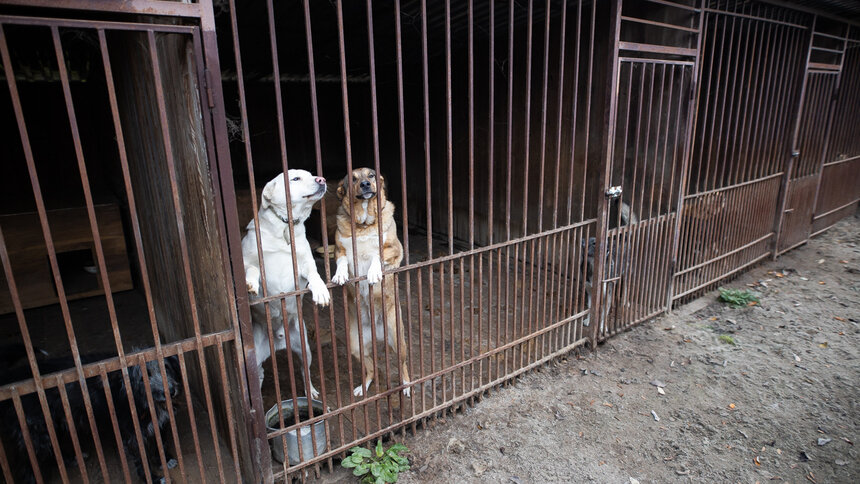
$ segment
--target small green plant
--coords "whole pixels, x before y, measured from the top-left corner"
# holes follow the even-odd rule
[[[757,295],[751,291],[743,289],[733,289],[719,288],[720,293],[719,300],[737,308],[759,303],[759,299]]]
[[[736,345],[735,341],[734,340],[731,336],[726,334],[723,334],[719,336],[719,340],[724,343],[732,345]]]
[[[349,450],[353,453],[344,459],[341,464],[344,468],[352,468],[355,476],[360,477],[360,484],[374,484],[393,483],[397,482],[399,473],[409,469],[409,462],[407,458],[399,455],[400,452],[409,452],[405,445],[397,443],[384,451],[381,440],[377,441],[374,451],[361,447],[354,447]]]

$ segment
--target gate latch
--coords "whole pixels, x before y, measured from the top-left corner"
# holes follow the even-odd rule
[[[605,196],[610,199],[616,199],[620,197],[621,197],[622,191],[622,187],[620,186],[612,186],[605,191]]]

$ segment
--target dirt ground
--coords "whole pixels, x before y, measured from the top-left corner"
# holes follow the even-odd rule
[[[593,354],[573,355],[527,375],[484,398],[478,405],[441,419],[414,435],[395,437],[409,447],[412,469],[401,475],[400,482],[616,482],[858,482],[860,476],[857,443],[860,433],[860,216],[853,216],[777,261],[759,265],[724,286],[755,289],[761,296],[760,304],[735,310],[717,301],[716,291],[606,342]],[[324,472],[322,481],[339,482],[354,479],[342,468],[332,475]]]

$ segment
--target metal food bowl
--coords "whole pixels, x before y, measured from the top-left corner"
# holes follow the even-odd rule
[[[271,441],[272,455],[277,462],[284,463],[284,447],[282,437],[286,436],[286,446],[290,465],[295,465],[309,460],[324,453],[326,449],[326,427],[323,419],[310,426],[303,426],[288,432],[282,436],[275,437]],[[296,406],[291,399],[280,402],[285,427],[295,424],[295,410]],[[269,432],[275,431],[279,429],[278,405],[274,405],[266,414],[265,422]],[[309,419],[308,400],[305,396],[296,398],[300,422]],[[323,414],[325,409],[321,401],[315,400],[310,400],[314,417]],[[302,458],[299,458],[297,431],[301,434]],[[317,443],[314,451],[314,439]]]

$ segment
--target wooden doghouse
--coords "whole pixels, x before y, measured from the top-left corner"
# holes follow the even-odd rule
[[[7,248],[22,306],[26,309],[58,303],[58,295],[50,267],[47,249],[37,213],[31,212],[0,216],[0,224],[7,242]],[[48,220],[67,299],[72,300],[104,294],[104,286],[96,267],[94,236],[91,232],[86,209],[80,207],[52,210],[48,210]],[[116,204],[102,204],[94,207],[111,289],[116,292],[132,289],[133,285],[119,209]],[[0,281],[0,313],[5,314],[14,310],[5,275]]]

